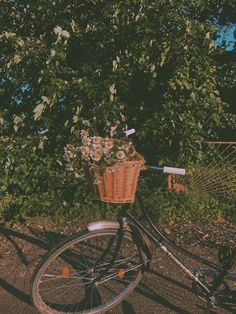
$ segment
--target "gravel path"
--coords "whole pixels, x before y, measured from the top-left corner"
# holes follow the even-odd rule
[[[52,247],[67,235],[82,228],[81,223],[73,223],[73,228],[67,224],[57,224],[45,219],[37,219],[32,219],[23,224],[7,225],[0,225],[0,314],[35,314],[39,312],[32,306],[29,292],[30,290],[30,279],[33,271],[40,258],[46,251]],[[192,313],[236,313],[236,306],[234,309],[230,307],[216,308],[212,311],[208,311],[203,301],[199,300],[191,291],[191,283],[187,277],[165,256],[157,249],[153,248],[153,260],[151,266],[151,270],[145,274],[140,284],[128,298],[109,313],[118,314],[126,313],[131,314],[179,313],[183,314]],[[167,227],[162,226],[166,233],[171,233],[171,237],[179,244],[187,248],[191,251],[202,255],[213,261],[217,262],[217,248],[219,244],[227,244],[233,247],[236,242],[236,225],[221,221],[211,223],[202,221],[197,223],[187,221],[180,224],[171,225]],[[193,269],[199,267],[195,262],[183,257],[184,262]]]

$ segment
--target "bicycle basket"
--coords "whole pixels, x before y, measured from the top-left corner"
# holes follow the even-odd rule
[[[91,191],[95,197],[97,199],[104,202],[115,203],[133,203],[135,199],[135,195],[137,184],[138,179],[140,171],[143,167],[145,162],[142,156],[135,151],[135,160],[127,160],[119,162],[110,167],[105,168],[93,167],[85,167],[85,171],[87,176]]]

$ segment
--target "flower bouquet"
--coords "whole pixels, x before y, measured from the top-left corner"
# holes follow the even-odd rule
[[[104,202],[117,203],[131,203],[134,201],[138,178],[141,169],[144,165],[144,158],[138,154],[131,143],[123,139],[104,138],[97,136],[90,137],[87,131],[82,131],[81,133],[82,141],[82,145],[79,147],[84,164],[84,168],[92,191],[96,198]]]

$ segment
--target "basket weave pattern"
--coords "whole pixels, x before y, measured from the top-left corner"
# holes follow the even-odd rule
[[[88,179],[92,192],[98,200],[105,202],[114,203],[133,203],[135,199],[135,195],[139,174],[144,165],[144,160],[136,151],[136,160],[131,161],[127,160],[117,163],[111,167],[103,169],[96,168],[88,169],[87,167],[86,171]]]

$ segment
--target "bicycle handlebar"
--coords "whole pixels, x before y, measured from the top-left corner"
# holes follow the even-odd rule
[[[126,137],[130,136],[130,135],[135,133],[137,131],[133,128],[128,130],[126,130],[123,128],[116,131],[117,136],[123,138],[121,137]]]
[[[180,175],[184,175],[186,174],[186,170],[182,168],[180,168],[168,167],[164,166],[164,171],[162,172],[167,173]]]
[[[162,166],[148,166],[147,165],[146,170],[154,172],[160,172],[167,173],[171,174],[184,175],[186,174],[186,170],[182,168],[178,168]]]
[[[147,166],[146,169],[147,170],[155,172],[160,172],[174,174],[180,175],[184,175],[186,174],[186,170],[182,168],[178,168],[162,166]],[[116,133],[119,137],[125,136],[126,137],[136,132],[134,128],[127,130],[127,126],[125,123],[121,123],[117,126]]]
[[[133,128],[131,129],[130,129],[126,131],[123,132],[125,133],[127,137],[130,135],[135,133],[137,131]]]

